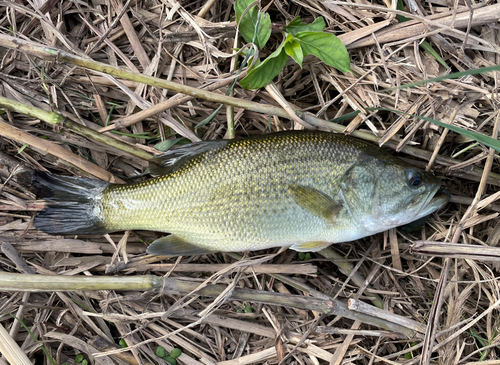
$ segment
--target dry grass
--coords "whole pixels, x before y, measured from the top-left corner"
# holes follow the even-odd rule
[[[55,126],[46,120],[6,110],[0,123],[0,289],[0,363],[26,363],[26,356],[37,364],[74,363],[77,353],[97,364],[154,364],[163,362],[154,354],[158,346],[183,349],[179,364],[315,364],[370,363],[411,364],[423,363],[460,364],[479,362],[498,364],[500,289],[497,282],[500,232],[499,206],[495,202],[500,184],[499,155],[466,138],[412,117],[366,110],[377,106],[441,120],[497,138],[498,124],[498,71],[387,92],[381,90],[455,72],[500,64],[499,4],[436,0],[428,2],[405,1],[407,22],[400,23],[394,1],[359,2],[317,1],[265,2],[276,26],[300,16],[306,22],[323,15],[329,31],[337,34],[349,49],[353,73],[342,74],[309,57],[302,68],[290,62],[271,86],[255,92],[236,87],[233,100],[224,95],[231,80],[235,27],[232,5],[229,1],[178,2],[174,0],[46,1],[0,3],[0,96],[65,116],[67,124]],[[385,145],[416,165],[436,171],[453,195],[451,203],[415,232],[407,234],[397,229],[348,244],[338,244],[304,262],[293,252],[255,252],[243,258],[235,254],[216,254],[176,259],[146,256],[144,242],[157,236],[151,232],[128,232],[107,236],[53,237],[36,231],[30,221],[41,205],[17,177],[20,170],[37,169],[78,176],[91,175],[112,181],[140,179],[157,142],[169,139],[210,140],[269,132],[303,128],[303,123],[335,131],[344,130]],[[69,63],[63,54],[49,55],[44,47],[51,47],[76,56],[173,82],[207,92],[200,98],[180,94],[133,79],[101,73]],[[75,290],[55,292],[31,274],[73,279],[115,277],[117,290]],[[7,290],[4,273],[21,273],[26,280]],[[447,69],[419,45],[425,39],[451,68]],[[322,122],[354,111],[362,112],[341,125]],[[218,99],[227,104],[212,121],[196,129],[219,105]],[[281,40],[277,31],[262,53],[268,55]],[[305,118],[287,119],[295,108],[312,113]],[[131,286],[134,277],[145,278],[143,286]],[[96,140],[96,130],[111,138]],[[445,243],[467,244],[455,249]],[[123,338],[129,348],[117,346]],[[349,261],[335,264],[339,257]]]

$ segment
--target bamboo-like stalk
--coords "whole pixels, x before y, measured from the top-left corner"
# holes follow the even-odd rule
[[[31,106],[0,96],[0,108],[4,108],[16,112],[37,118],[52,125],[60,125],[76,133],[93,140],[121,150],[141,159],[148,161],[152,159],[154,156],[140,149],[123,142],[82,125],[76,123],[55,112],[48,112],[42,109]]]
[[[65,118],[61,115],[57,113],[53,112],[49,112],[42,109],[38,108],[28,105],[0,96],[0,107],[39,119],[53,125],[59,125]]]
[[[160,290],[162,285],[162,278],[150,275],[143,275],[123,277],[105,276],[94,277],[74,276],[27,275],[25,274],[17,274],[0,272],[0,291],[27,292],[39,292],[70,291],[87,290],[91,291],[98,290],[138,290],[143,291],[156,290]]]
[[[161,113],[176,106],[194,99],[195,97],[178,94],[173,97],[145,109],[119,119],[111,121],[113,122],[105,127],[99,129],[99,132],[104,132],[121,129],[129,126]],[[226,85],[230,84],[233,80],[230,79],[210,84],[204,90],[212,91],[216,90]]]
[[[81,291],[96,290],[145,291],[174,294],[187,294],[195,291],[197,295],[209,297],[217,297],[228,288],[224,285],[209,285],[199,289],[200,284],[188,279],[166,278],[150,275],[119,277],[111,277],[101,276],[97,277],[69,276],[35,275],[17,274],[0,272],[0,291],[25,292]],[[230,298],[235,300],[256,302],[315,311],[329,315],[338,315],[349,319],[356,320],[388,330],[404,334],[405,336],[412,337],[416,335],[415,331],[392,322],[349,310],[345,302],[338,300],[333,300],[270,292],[241,288],[236,288],[230,293]]]

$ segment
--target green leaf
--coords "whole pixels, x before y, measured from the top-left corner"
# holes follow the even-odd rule
[[[433,119],[420,116],[415,116],[418,118],[448,129],[463,135],[481,143],[486,146],[492,148],[498,152],[500,152],[500,141],[493,138],[473,131],[467,130],[457,126],[441,122]]]
[[[176,365],[176,359],[175,359],[169,355],[165,355],[163,358],[163,360],[164,360],[170,364],[171,365]]]
[[[159,358],[163,358],[166,354],[166,349],[161,346],[159,346],[156,350],[156,356],[161,357]]]
[[[284,49],[285,42],[283,42],[275,52],[274,52],[260,64],[250,70],[245,78],[240,81],[241,86],[246,89],[256,89],[267,85],[278,75],[286,64],[288,57]]]
[[[25,144],[20,148],[18,149],[17,153],[20,154],[29,146],[26,144]]]
[[[79,354],[75,356],[75,361],[76,363],[80,363],[84,360],[84,356],[81,354]]]
[[[195,126],[195,130],[211,122],[217,115],[221,108],[222,108],[223,104],[222,103],[219,107],[206,118],[200,122]]]
[[[421,43],[420,46],[422,48],[430,54],[440,63],[446,68],[449,69],[449,67],[446,63],[441,57],[432,47],[427,41],[425,41]]]
[[[300,66],[302,69],[303,56],[303,52],[299,41],[294,38],[291,34],[289,34],[286,39],[284,48],[287,55],[291,56]]]
[[[289,24],[284,27],[287,32],[295,36],[300,32],[322,32],[326,26],[325,22],[322,16],[315,19],[313,23],[309,24],[305,24],[301,22],[300,17],[296,17],[296,18],[289,23]]]
[[[403,2],[402,0],[398,0],[397,5],[397,9],[401,11],[405,11]],[[397,15],[398,19],[401,23],[404,22],[409,21],[410,19],[401,15]]]
[[[183,138],[176,138],[174,139],[168,139],[160,142],[155,145],[154,148],[160,151],[164,152],[171,148],[173,146],[181,142],[189,141],[187,139]]]
[[[268,13],[260,13],[260,20],[259,17],[259,8],[255,5],[253,6],[243,15],[248,6],[255,2],[254,0],[237,0],[234,6],[236,14],[237,22],[239,25],[239,29],[241,34],[247,43],[254,43],[260,50],[264,47],[268,40],[271,34],[271,21]]]
[[[246,313],[253,313],[253,308],[249,305],[245,305],[244,308],[243,312]]]
[[[330,33],[318,32],[300,32],[295,37],[299,39],[303,52],[304,56],[311,54],[321,59],[324,63],[333,67],[343,72],[347,72],[351,71],[349,66],[350,62],[348,53],[345,47],[339,39],[334,35]]]
[[[234,7],[236,15],[236,19],[237,23],[239,23],[242,16],[248,6],[255,2],[256,1],[248,0],[239,0],[235,1]]]
[[[175,359],[181,356],[182,353],[181,349],[175,348],[173,348],[170,353],[170,356]]]

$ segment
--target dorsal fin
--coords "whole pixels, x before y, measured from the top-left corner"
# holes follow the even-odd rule
[[[150,163],[149,168],[152,175],[165,175],[174,172],[186,162],[194,157],[206,152],[223,148],[230,141],[226,140],[215,140],[213,141],[208,141],[196,142],[175,148],[155,157]]]

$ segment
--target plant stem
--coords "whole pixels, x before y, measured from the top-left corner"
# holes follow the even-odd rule
[[[147,161],[151,160],[154,156],[140,149],[104,134],[102,134],[92,129],[74,122],[55,112],[49,112],[42,109],[31,106],[6,98],[0,96],[0,108],[4,108],[16,112],[30,116],[41,120],[52,125],[60,125],[78,134],[93,140],[115,148]]]
[[[162,285],[162,278],[150,275],[145,275],[121,277],[107,276],[92,277],[82,276],[66,276],[13,274],[1,272],[0,275],[0,291],[30,292],[74,291],[81,290],[139,290],[143,291],[154,290],[159,290]]]
[[[53,112],[49,112],[42,109],[31,106],[0,96],[0,108],[3,108],[26,115],[42,120],[50,124],[55,125],[59,125],[65,118],[61,115],[57,113]]]
[[[65,119],[62,124],[63,126],[76,133],[98,142],[102,143],[120,150],[128,153],[134,156],[147,161],[153,160],[154,156],[149,153],[138,148],[101,133],[92,129],[82,125],[74,122],[68,119]]]
[[[41,292],[89,290],[153,291],[161,293],[178,294],[186,294],[194,291],[196,295],[211,297],[217,297],[226,290],[228,286],[217,284],[199,288],[200,283],[194,282],[190,279],[168,278],[150,275],[117,277],[95,276],[91,277],[76,276],[33,275],[2,273],[0,275],[0,291],[23,292]],[[416,335],[415,331],[392,322],[349,310],[345,302],[338,300],[331,300],[297,295],[285,294],[242,288],[235,288],[230,294],[230,298],[235,300],[256,302],[315,311],[329,315],[337,315],[362,322],[412,337]]]
[[[261,113],[286,117],[288,115],[280,107],[252,102],[184,85],[151,76],[144,75],[140,73],[126,70],[119,67],[106,64],[66,52],[61,50],[40,45],[34,42],[24,40],[6,35],[0,36],[0,46],[18,50],[53,62],[65,62],[88,69],[107,74],[124,79],[162,88],[214,102],[231,105]]]

